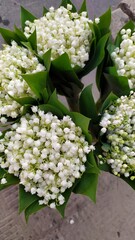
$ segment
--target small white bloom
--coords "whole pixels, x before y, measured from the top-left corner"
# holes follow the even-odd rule
[[[2,178],[1,180],[1,184],[6,184],[7,182],[6,178]]]

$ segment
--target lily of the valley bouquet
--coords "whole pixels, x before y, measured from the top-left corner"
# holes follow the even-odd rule
[[[135,53],[135,43],[134,24],[130,22],[119,33],[114,43],[111,40],[111,34],[109,28],[111,20],[111,9],[100,17],[93,20],[89,19],[85,0],[78,12],[75,7],[69,0],[63,0],[58,9],[52,7],[48,10],[44,7],[42,18],[37,18],[22,7],[21,12],[21,30],[15,26],[14,31],[0,28],[0,32],[6,42],[0,52],[0,125],[1,129],[0,136],[0,190],[15,184],[19,184],[19,212],[25,211],[26,221],[30,215],[47,206],[57,209],[63,216],[68,200],[72,192],[85,195],[95,201],[98,178],[100,170],[106,170],[122,178],[134,187],[135,169],[135,146],[134,142],[135,136],[135,95],[134,91],[135,79],[134,57]],[[84,87],[82,78],[97,67],[96,83],[100,93],[100,99],[95,103],[92,93],[92,84]],[[66,99],[69,107],[65,106],[59,99],[59,95],[63,95]]]

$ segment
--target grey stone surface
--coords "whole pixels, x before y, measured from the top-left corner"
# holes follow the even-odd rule
[[[134,205],[135,199],[135,193],[126,183],[119,179],[106,173],[102,173],[100,177],[97,195],[97,201],[96,205],[93,203],[86,197],[78,195],[72,195],[66,210],[66,216],[63,220],[58,213],[54,210],[47,208],[30,217],[28,224],[26,225],[23,214],[18,215],[18,190],[15,186],[0,192],[0,240],[120,240],[118,239],[127,240],[135,240],[135,209]],[[19,22],[19,5],[21,4],[28,8],[38,16],[40,15],[42,6],[45,2],[49,6],[55,4],[56,6],[56,0],[47,1],[37,0],[33,1],[29,0],[0,0],[0,15],[3,20],[8,20],[10,22],[8,27],[13,27],[14,21],[18,26]],[[109,4],[113,4],[118,5],[119,1],[96,0],[88,1],[88,2],[91,15],[97,14],[102,12],[107,8]],[[116,33],[116,29],[118,30],[120,25],[127,20],[127,16],[118,9],[113,14],[113,22],[112,26],[114,34]],[[87,85],[90,82],[94,82],[94,72],[84,80]],[[70,219],[74,219],[74,224],[70,224]],[[80,5],[80,0],[73,1],[79,5]],[[127,1],[133,3],[132,8],[135,6],[134,1]],[[0,24],[3,27],[2,21]],[[97,95],[96,91],[94,95]]]

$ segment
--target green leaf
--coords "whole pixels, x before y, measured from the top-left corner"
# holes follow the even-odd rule
[[[2,36],[6,43],[10,45],[13,40],[17,42],[18,43],[19,43],[19,39],[17,35],[13,32],[8,29],[2,28],[0,28],[0,33]]]
[[[100,173],[100,171],[97,165],[96,160],[94,156],[94,153],[92,152],[90,152],[87,156],[86,168],[86,172],[98,174]]]
[[[111,8],[110,8],[101,16],[100,17],[100,23],[99,21],[98,26],[100,30],[102,37],[105,33],[106,35],[109,31],[109,29],[111,22]]]
[[[49,112],[50,112],[60,118],[64,117],[63,116],[63,113],[59,110],[61,109],[56,108],[56,107],[49,104],[42,104],[44,105],[39,105],[39,108],[46,113]]]
[[[99,65],[102,61],[105,55],[105,46],[107,42],[110,35],[110,33],[109,33],[105,35],[98,41],[95,51],[95,52],[91,59],[88,62],[79,75],[81,77],[85,76],[87,74]]]
[[[96,174],[84,173],[80,181],[77,185],[74,190],[74,192],[78,194],[82,194],[87,196],[94,202],[96,202],[96,194],[97,190],[98,178],[98,174]]]
[[[37,43],[36,30],[35,30],[30,36],[28,39],[28,40],[30,43],[32,47],[32,49],[36,50],[34,51],[37,52]]]
[[[104,113],[105,110],[108,109],[108,108],[118,97],[114,94],[111,92],[105,100],[102,105],[100,111],[102,113]]]
[[[72,119],[76,125],[80,127],[82,130],[82,131],[84,134],[88,142],[90,143],[92,142],[92,138],[88,131],[90,120],[90,119],[81,114],[77,112],[71,112],[70,115],[72,118]]]
[[[30,192],[26,192],[23,185],[19,185],[19,213],[20,213],[27,208],[34,202],[40,199],[39,198],[37,195],[34,194],[33,196]]]
[[[48,99],[48,104],[49,104],[55,107],[61,111],[63,115],[70,115],[70,111],[59,101],[55,90],[52,95],[51,94],[49,101]]]
[[[28,222],[29,216],[44,208],[47,206],[43,205],[39,205],[38,201],[33,202],[30,206],[28,206],[25,210],[25,216],[26,222]]]
[[[68,53],[65,53],[63,54],[53,61],[52,62],[52,67],[54,70],[54,74],[56,70],[57,74],[59,72],[63,79],[64,77],[68,83],[73,83],[79,87],[81,90],[83,86],[83,85],[79,79],[78,78],[76,74],[71,66],[71,63],[69,58],[67,54]],[[59,82],[62,79],[58,79]]]
[[[5,169],[1,168],[0,169],[0,179],[4,177],[3,176],[7,173]]]
[[[45,7],[43,7],[43,16],[47,14],[46,13],[48,12],[48,9]]]
[[[92,84],[89,85],[85,88],[84,89],[81,94],[80,97],[79,102],[80,108],[80,112],[84,115],[89,118],[94,122],[96,122],[98,118],[98,115],[95,101],[94,100],[92,92]]]
[[[27,83],[31,89],[36,95],[40,100],[42,97],[44,87],[45,89],[46,87],[48,75],[48,72],[43,71],[41,72],[40,72],[32,74],[23,74],[22,76],[23,78]]]
[[[110,71],[114,69],[110,67],[109,69],[108,67],[109,75],[108,73],[104,73],[104,75],[110,87],[110,93],[111,91],[118,96],[120,96],[126,94],[126,95],[130,93],[129,92],[132,90],[129,87],[128,81],[127,77],[115,75],[111,75],[114,73]]]
[[[31,97],[26,97],[18,98],[12,97],[10,94],[9,97],[13,99],[13,100],[17,102],[21,105],[23,106],[26,105],[37,105],[37,100]]]
[[[84,0],[82,3],[81,7],[78,13],[79,13],[79,14],[83,12],[87,12],[87,9],[86,0]]]
[[[23,31],[25,27],[25,23],[28,19],[28,21],[32,22],[36,19],[38,19],[36,17],[23,7],[21,5],[21,23]]]
[[[51,61],[51,49],[47,51],[43,56],[44,64],[46,68],[47,71],[50,71]]]
[[[77,12],[76,8],[73,3],[69,0],[62,0],[62,1],[60,5],[61,6],[65,6],[63,7],[67,8],[67,4],[68,4],[72,5],[72,9],[71,12]]]
[[[0,190],[2,190],[10,186],[15,185],[19,183],[19,178],[15,177],[14,175],[10,174],[7,173],[4,177],[6,178],[7,182],[6,184],[0,184]]]
[[[16,31],[14,31],[16,35],[17,35],[20,40],[21,41],[25,41],[23,42],[27,41],[27,39],[25,35],[20,29],[15,26],[14,25],[15,30]]]

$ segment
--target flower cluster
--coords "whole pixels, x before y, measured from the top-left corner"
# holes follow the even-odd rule
[[[121,30],[122,40],[119,48],[118,46],[111,55],[111,56],[115,63],[117,70],[118,75],[122,76],[126,76],[128,79],[129,86],[131,89],[135,87],[135,32],[131,33],[131,29],[126,29],[128,30],[123,29]]]
[[[26,37],[29,37],[34,31],[36,28],[37,38],[37,47],[38,53],[41,57],[45,53],[50,49],[52,50],[51,59],[53,60],[64,53],[67,53],[71,61],[72,68],[77,65],[81,67],[85,67],[85,62],[89,60],[89,56],[90,48],[92,37],[92,33],[90,25],[93,22],[87,18],[87,12],[83,12],[79,14],[76,12],[72,12],[72,5],[68,4],[66,8],[62,6],[55,10],[52,6],[46,14],[46,15],[38,19],[35,19],[33,23],[29,21],[26,21],[26,26],[24,30]],[[95,22],[99,22],[98,17]]]
[[[0,167],[7,169],[9,173],[19,177],[20,183],[25,186],[25,191],[31,192],[31,194],[36,194],[40,197],[39,204],[43,204],[48,205],[53,208],[57,205],[62,205],[65,200],[62,194],[66,189],[71,188],[76,179],[80,178],[85,170],[85,163],[87,159],[86,155],[93,149],[93,145],[89,146],[87,141],[85,139],[80,128],[76,126],[69,116],[65,116],[60,120],[51,113],[46,113],[46,114],[35,106],[32,107],[33,115],[27,114],[21,118],[19,123],[14,123],[11,128],[11,130],[6,132],[4,138],[0,140],[0,152],[4,154],[0,159]],[[6,182],[5,178],[1,181]]]
[[[37,57],[34,56],[32,52],[31,52],[27,49],[23,47],[18,46],[16,42],[12,40],[11,46],[7,45],[4,45],[4,49],[0,51],[0,86],[1,84],[0,91],[0,116],[2,115],[6,115],[12,117],[12,118],[16,118],[20,112],[20,104],[19,104],[10,97],[11,96],[15,98],[22,97],[29,95],[33,96],[33,94],[27,84],[23,79],[21,75],[23,74],[34,73],[44,70],[45,70],[45,67],[39,63]]]
[[[113,173],[118,176],[124,175],[125,177],[129,177],[132,181],[135,177],[135,93],[131,92],[130,96],[121,96],[123,97],[117,99],[114,104],[109,107],[109,108],[104,114],[100,123],[101,128],[102,126],[101,132],[104,133],[106,132],[106,136],[108,144],[110,145],[109,149],[104,152],[104,156],[99,156],[101,161],[106,162],[111,165],[112,171]]]

